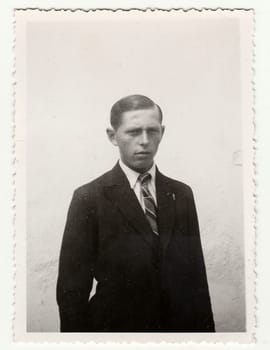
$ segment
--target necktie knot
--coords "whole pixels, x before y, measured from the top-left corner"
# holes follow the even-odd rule
[[[150,182],[151,178],[151,174],[147,172],[148,173],[140,174],[138,178],[140,182],[143,186],[147,185]]]

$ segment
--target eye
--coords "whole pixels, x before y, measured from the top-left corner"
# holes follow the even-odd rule
[[[131,129],[133,130],[129,130],[127,133],[132,136],[134,136],[139,135],[140,131],[139,129]]]
[[[159,130],[157,129],[149,129],[148,132],[150,134],[154,134],[159,133]]]

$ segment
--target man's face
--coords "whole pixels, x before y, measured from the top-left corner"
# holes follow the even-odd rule
[[[132,169],[141,173],[150,169],[153,164],[153,159],[158,149],[159,144],[162,138],[164,130],[164,126],[161,125],[159,112],[157,108],[136,110],[124,112],[121,119],[121,123],[117,130],[111,130],[110,140],[111,140],[113,144],[119,147],[120,155],[123,162],[125,164]]]

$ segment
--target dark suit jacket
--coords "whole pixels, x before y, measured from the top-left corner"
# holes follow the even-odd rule
[[[57,286],[57,300],[59,307],[62,332],[102,332],[163,331],[192,332],[214,332],[214,325],[196,211],[192,191],[187,185],[164,176],[157,170],[156,178],[159,236],[154,235],[134,192],[131,188],[118,163],[113,169],[92,182],[80,187],[75,191],[70,205],[61,248]],[[96,293],[89,301],[89,294],[91,290],[94,276],[97,281]]]

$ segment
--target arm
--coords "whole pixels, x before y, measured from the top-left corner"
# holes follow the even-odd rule
[[[206,271],[203,254],[200,236],[198,219],[197,214],[195,203],[192,191],[190,188],[190,192],[188,197],[189,229],[191,241],[190,250],[191,274],[193,276],[194,284],[194,293],[193,297],[194,303],[194,311],[197,315],[196,326],[198,332],[215,332],[215,328],[212,311],[207,279]]]
[[[87,309],[89,294],[92,288],[94,266],[97,247],[94,219],[94,212],[90,207],[84,196],[77,190],[74,194],[68,212],[62,243],[60,254],[57,288],[57,302],[59,306],[61,328],[61,332],[82,332],[86,330],[87,322]]]

